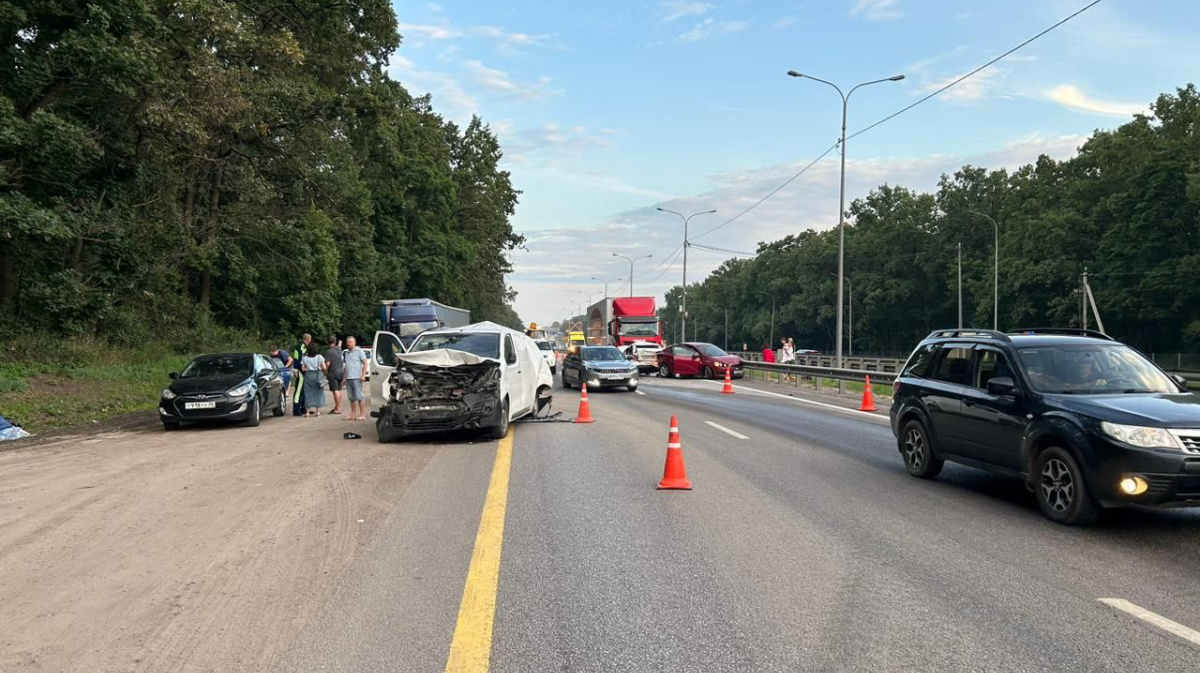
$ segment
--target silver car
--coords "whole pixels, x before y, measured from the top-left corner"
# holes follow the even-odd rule
[[[585,381],[590,388],[613,387],[623,387],[631,392],[636,390],[640,380],[640,376],[637,365],[629,360],[614,346],[583,346],[578,348],[577,352],[569,353],[563,361],[562,372],[562,384],[564,388],[578,387]]]

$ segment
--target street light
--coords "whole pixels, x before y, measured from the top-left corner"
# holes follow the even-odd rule
[[[901,74],[886,78],[860,83],[851,88],[848,93],[843,93],[841,88],[829,81],[801,73],[790,69],[787,74],[792,77],[809,79],[829,85],[837,91],[843,102],[840,145],[841,153],[841,168],[839,204],[839,219],[838,278],[836,355],[839,369],[844,366],[842,356],[843,306],[843,285],[841,281],[844,277],[844,236],[846,137],[848,100],[855,90],[868,85],[886,82],[893,82],[903,80],[905,76]]]
[[[974,210],[968,209],[968,212],[985,218],[991,222],[995,228],[994,251],[994,256],[995,260],[994,265],[994,307],[993,330],[998,330],[998,272],[999,250],[999,227],[995,220],[991,217],[983,213]]]
[[[958,275],[958,328],[960,331],[963,327],[962,285],[962,276],[961,257],[962,245],[960,241],[957,245]]]
[[[772,349],[774,348],[774,339],[773,341],[775,316],[776,301],[774,293],[759,291],[758,294],[770,296],[772,300],[772,305],[770,327],[770,331],[769,344]]]
[[[633,297],[634,262],[638,260],[653,258],[653,254],[649,254],[642,256],[632,258],[628,256],[612,253],[612,256],[624,259],[630,262],[629,292],[629,296]]]
[[[852,283],[850,277],[845,277],[844,279],[848,287],[848,322],[847,326],[848,338],[848,357],[853,357],[853,340],[852,336],[853,328],[853,298]],[[830,273],[831,277],[837,278],[837,275]]]
[[[683,275],[681,309],[681,322],[680,333],[681,337],[680,341],[686,341],[686,289],[687,267],[687,251],[689,246],[688,237],[688,223],[692,217],[707,214],[714,214],[718,211],[714,210],[704,211],[685,216],[681,213],[659,207],[656,210],[677,215],[683,220],[684,224],[683,257]]]
[[[620,277],[609,280],[602,279],[597,277],[591,277],[591,280],[604,283],[604,297],[606,300],[609,296],[608,291],[608,283],[617,281],[622,279]]]

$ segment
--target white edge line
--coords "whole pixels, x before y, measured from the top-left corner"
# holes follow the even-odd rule
[[[890,419],[886,417],[876,415],[870,412],[864,412],[824,403],[808,400],[807,399],[744,387],[738,387],[736,390],[777,397],[802,403],[817,406],[852,415],[859,418],[867,418],[885,423],[890,424]],[[704,380],[703,382],[718,385],[723,385],[723,382],[710,381]]]
[[[641,395],[646,395],[646,393],[640,390],[636,390],[635,393]]]
[[[728,434],[736,438],[744,440],[749,439],[748,437],[716,423],[711,421],[706,421],[704,422],[712,427]]]
[[[1135,617],[1141,620],[1188,641],[1195,645],[1200,646],[1200,633],[1194,630],[1123,599],[1113,598],[1097,598],[1098,601]]]

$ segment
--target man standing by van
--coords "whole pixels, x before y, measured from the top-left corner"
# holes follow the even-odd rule
[[[367,421],[363,383],[368,377],[368,361],[364,351],[357,346],[355,337],[351,336],[346,339],[347,349],[344,359],[344,380],[351,411],[347,420],[354,420]]]

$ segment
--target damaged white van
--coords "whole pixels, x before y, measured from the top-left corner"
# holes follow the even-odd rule
[[[486,429],[493,439],[507,436],[511,421],[541,410],[551,402],[553,377],[535,341],[520,332],[487,321],[462,327],[430,330],[420,334],[405,353],[397,336],[389,332],[376,332],[371,365],[375,379],[372,392],[379,441],[387,442],[415,435],[466,429]]]

